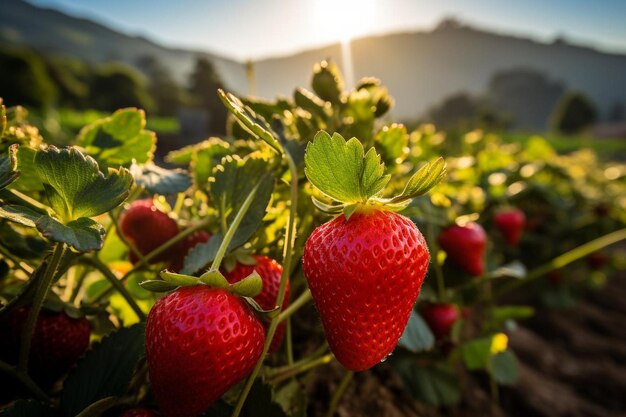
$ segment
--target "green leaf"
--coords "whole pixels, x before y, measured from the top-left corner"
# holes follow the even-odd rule
[[[329,102],[323,100],[317,96],[313,93],[303,88],[297,88],[294,92],[294,101],[296,105],[314,115],[321,117],[327,117],[331,111],[331,106]]]
[[[484,338],[477,339],[464,343],[461,347],[461,355],[466,367],[470,370],[474,370],[485,369],[487,366],[491,357],[490,351],[492,342],[492,336]]]
[[[118,110],[109,117],[98,120],[83,128],[78,136],[78,143],[85,148],[86,153],[94,157],[102,167],[117,167],[122,166],[129,167],[133,160],[137,163],[144,164],[152,161],[156,142],[155,133],[144,129],[146,124],[145,113],[141,110],[131,108]]]
[[[38,150],[35,156],[35,168],[44,186],[45,191],[51,206],[54,210],[65,222],[83,217],[91,217],[107,212],[121,204],[126,198],[133,183],[133,178],[129,171],[123,168],[119,170],[109,169],[108,176],[104,176],[99,170],[97,162],[90,157],[82,154],[75,147],[60,149],[51,146],[46,149]]]
[[[190,167],[193,173],[194,180],[196,187],[201,188],[205,187],[211,177],[214,167],[220,163],[222,157],[232,154],[233,150],[228,145],[228,143],[220,140],[220,142],[215,141],[210,144],[210,146],[205,147],[194,153],[191,162]]]
[[[272,388],[270,385],[264,383],[259,379],[257,379],[251,389],[248,398],[240,416],[245,417],[288,417],[285,413],[280,405],[274,402]]]
[[[75,416],[89,405],[106,397],[121,396],[125,394],[139,360],[144,354],[144,324],[137,324],[127,328],[123,328],[107,337],[93,347],[79,362],[75,371],[66,379],[61,397],[61,408],[65,416],[70,417]]]
[[[102,225],[92,219],[84,217],[71,221],[64,225],[55,219],[49,216],[42,216],[36,222],[37,230],[50,241],[66,243],[80,252],[87,252],[101,249],[104,242],[105,231]]]
[[[492,357],[491,360],[490,370],[497,383],[503,385],[513,385],[517,382],[518,376],[518,365],[517,358],[511,350],[507,350]]]
[[[380,152],[382,159],[387,166],[392,166],[401,162],[405,159],[408,153],[408,148],[409,136],[404,125],[395,123],[389,126],[384,126],[374,137],[375,146],[378,152]]]
[[[435,340],[434,336],[426,323],[418,313],[414,309],[411,313],[408,323],[398,343],[398,345],[406,349],[415,353],[431,350],[434,346]]]
[[[461,392],[458,377],[450,367],[442,365],[427,365],[421,366],[413,356],[407,355],[402,355],[402,357],[392,360],[392,364],[403,380],[405,389],[416,399],[435,406],[448,406],[457,403],[461,397]]]
[[[132,164],[130,170],[131,173],[134,178],[137,185],[144,187],[149,193],[153,194],[168,195],[181,193],[187,190],[192,184],[191,179],[187,171],[180,169],[168,169],[162,168],[152,163],[144,165]]]
[[[223,235],[219,232],[211,236],[208,242],[202,243],[197,245],[190,250],[184,260],[184,266],[180,273],[189,275],[193,274],[202,269],[214,260],[220,245],[223,239]]]
[[[220,88],[217,93],[224,104],[235,117],[242,127],[256,138],[262,140],[272,147],[277,153],[282,154],[282,147],[276,138],[269,125],[261,116],[256,114],[252,109],[244,105],[237,97],[230,93],[226,93]]]
[[[261,181],[253,201],[229,246],[230,251],[246,242],[256,231],[261,224],[271,197],[274,182],[271,173],[271,168],[266,160],[253,156],[249,156],[244,159],[237,157],[226,156],[215,170],[214,178],[209,191],[211,199],[216,205],[221,217],[226,217],[227,226],[231,224],[247,197],[257,185]]]
[[[168,292],[177,289],[179,286],[173,283],[161,280],[148,280],[146,281],[142,281],[139,285],[144,289],[148,291],[155,292]]]
[[[527,275],[527,270],[524,264],[517,260],[502,266],[496,269],[489,273],[488,278],[493,279],[508,277],[519,279],[524,279]]]
[[[534,308],[527,306],[523,306],[512,305],[508,306],[499,306],[491,308],[491,319],[498,323],[501,323],[507,320],[514,319],[520,319],[532,317],[534,314]]]
[[[330,102],[334,104],[339,104],[341,101],[341,95],[344,88],[344,82],[338,67],[333,62],[327,61],[323,61],[314,66],[313,75],[311,84],[314,92],[322,99]]]
[[[428,162],[417,171],[409,180],[400,196],[395,197],[390,200],[391,203],[397,203],[412,199],[427,192],[442,180],[446,174],[446,164],[443,158],[439,158],[432,163],[432,164]]]
[[[8,155],[4,155],[0,156],[0,190],[6,187],[13,182],[18,178],[20,174],[17,170],[17,157],[18,145],[11,145],[8,151]]]
[[[198,278],[192,276],[170,272],[166,270],[159,273],[160,277],[166,282],[174,284],[178,286],[189,286],[201,284]]]
[[[5,106],[3,102],[2,98],[0,98],[0,138],[2,138],[6,129],[7,125],[6,107]]]
[[[290,417],[307,417],[307,412],[308,398],[300,382],[294,378],[293,378],[276,390],[275,395],[275,401],[280,404],[286,414]]]
[[[237,295],[251,298],[256,296],[261,293],[263,286],[263,282],[259,274],[254,269],[253,273],[241,280],[235,283],[230,286],[230,291]]]
[[[390,175],[383,175],[385,165],[380,162],[380,157],[372,147],[365,155],[362,145],[355,137],[346,142],[342,136],[336,133],[332,136],[321,130],[307,147],[305,157],[305,173],[310,182],[326,195],[338,201],[345,203],[360,203],[380,193],[389,181]]]
[[[29,227],[36,227],[36,223],[39,218],[43,216],[42,214],[36,211],[24,206],[14,205],[9,204],[9,205],[0,206],[0,217],[13,222]]]
[[[57,415],[53,409],[35,400],[29,400],[19,399],[7,407],[0,410],[0,416],[5,417],[52,417]]]
[[[43,185],[35,167],[35,156],[37,152],[36,150],[25,146],[20,146],[16,153],[17,163],[17,169],[19,170],[20,174],[19,178],[11,185],[11,188],[29,192],[43,191]]]

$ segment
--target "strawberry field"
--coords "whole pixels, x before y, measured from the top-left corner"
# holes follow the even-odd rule
[[[290,98],[266,99],[239,97],[221,90],[217,92],[228,112],[226,137],[213,137],[168,153],[163,161],[155,159],[159,144],[156,134],[147,128],[145,111],[125,107],[82,128],[70,147],[54,146],[30,123],[26,108],[2,106],[0,141],[0,416],[19,416],[311,417],[318,416],[604,416],[626,412],[623,390],[626,385],[626,315],[624,282],[626,225],[626,165],[586,148],[560,154],[541,136],[511,143],[488,131],[444,132],[427,123],[411,131],[388,116],[395,101],[377,78],[364,78],[348,91],[333,63],[316,64],[308,88],[297,88]]]

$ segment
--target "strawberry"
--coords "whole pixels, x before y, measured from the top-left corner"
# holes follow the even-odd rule
[[[369,212],[356,212],[347,220],[343,214],[315,229],[306,243],[303,258],[305,275],[314,300],[319,312],[330,347],[336,358],[345,368],[356,371],[366,370],[377,364],[392,352],[403,332],[424,280],[429,260],[428,248],[421,233],[412,221],[405,217],[390,211],[374,210]]]
[[[127,410],[120,415],[120,417],[158,417],[158,415],[153,411],[149,409],[145,408],[135,408]]]
[[[463,226],[453,225],[443,230],[439,236],[438,242],[442,249],[445,251],[452,262],[469,274],[473,276],[479,276],[483,274],[485,269],[483,257],[486,247],[487,238],[484,229],[477,223],[471,222]]]
[[[166,242],[178,234],[178,227],[175,221],[165,213],[158,210],[154,205],[151,199],[135,200],[127,210],[122,213],[119,220],[119,227],[126,240],[136,248],[141,254],[146,255]],[[166,251],[150,261],[153,263],[165,261],[172,255]],[[132,263],[136,263],[138,259],[136,255],[131,250],[130,255],[130,259]]]
[[[90,335],[90,328],[89,323],[85,318],[75,319],[70,317],[64,312],[54,312],[42,310],[37,320],[31,344],[29,363],[33,376],[44,384],[49,384],[57,380],[70,369],[89,347]],[[22,331],[26,322],[30,308],[24,307],[11,312],[0,321],[0,333],[2,340],[0,344],[0,358],[5,361],[16,364],[18,357]]]
[[[504,236],[508,245],[513,247],[518,245],[523,230],[525,226],[526,220],[525,213],[515,207],[497,212],[494,216],[494,222],[496,226]]]
[[[452,328],[459,318],[459,311],[455,305],[451,304],[440,303],[438,304],[428,304],[422,309],[421,314],[435,336],[437,340],[441,340],[447,338],[450,334]]]
[[[167,269],[174,272],[179,272],[183,267],[185,258],[191,249],[193,249],[196,245],[207,242],[210,238],[210,236],[207,232],[200,230],[188,236],[181,244],[174,247],[172,251],[168,251],[169,257],[169,263]]]
[[[244,265],[238,262],[235,268],[230,272],[224,272],[226,279],[232,284],[245,278],[251,274],[255,270],[260,276],[263,282],[263,288],[261,293],[253,298],[263,310],[270,310],[275,307],[283,268],[279,263],[269,257],[263,256],[255,255],[256,265]],[[277,328],[268,352],[275,353],[280,347],[283,340],[286,328],[285,322]],[[284,310],[289,304],[290,286],[288,281],[287,281],[282,309]]]
[[[198,285],[178,289],[160,299],[150,311],[146,325],[146,351],[149,373],[156,401],[166,417],[193,417],[204,411],[230,388],[251,372],[262,353],[265,340],[265,332],[262,324],[244,300],[223,289],[218,289],[203,285]]]

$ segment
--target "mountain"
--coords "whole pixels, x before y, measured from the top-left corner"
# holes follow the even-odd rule
[[[433,31],[390,34],[356,39],[350,42],[355,79],[365,76],[376,76],[382,80],[396,100],[393,116],[399,119],[415,118],[448,96],[460,92],[476,95],[486,93],[492,76],[499,72],[523,68],[537,71],[569,89],[585,92],[598,107],[601,119],[606,119],[612,108],[619,104],[626,107],[626,55],[612,54],[558,40],[552,43],[545,43],[523,38],[489,32],[447,20]],[[6,44],[30,46],[44,53],[73,55],[94,63],[117,60],[134,65],[140,55],[153,55],[163,62],[180,81],[191,71],[196,56],[201,55],[211,58],[226,87],[238,93],[249,93],[245,63],[201,51],[166,48],[144,38],[122,34],[92,21],[69,16],[59,11],[37,7],[22,0],[4,0],[0,17],[0,40]],[[342,67],[342,45],[334,44],[285,56],[263,59],[254,63],[255,95],[270,98],[280,95],[291,95],[295,86],[308,86],[312,66],[316,62],[330,57]]]

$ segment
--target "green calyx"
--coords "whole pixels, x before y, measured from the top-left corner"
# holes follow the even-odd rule
[[[446,164],[442,157],[432,163],[428,162],[415,172],[406,184],[403,191],[398,195],[390,197],[383,197],[383,192],[392,177],[384,174],[385,166],[376,150],[372,148],[365,152],[362,144],[356,137],[346,141],[338,132],[330,136],[326,131],[319,131],[313,141],[307,145],[305,156],[305,173],[310,182],[323,194],[330,199],[330,204],[313,196],[313,203],[322,211],[332,214],[344,213],[348,219],[354,212],[366,212],[374,210],[386,210],[399,211],[405,208],[412,199],[424,194],[442,180],[446,174]]]
[[[260,293],[263,285],[262,280],[258,273],[254,271],[248,276],[241,280],[233,284],[229,283],[222,273],[217,270],[210,270],[206,272],[199,277],[175,273],[165,270],[160,273],[160,280],[149,280],[139,283],[145,290],[156,292],[168,292],[183,287],[202,285],[206,285],[213,288],[224,289],[238,296],[250,298],[254,297]]]

